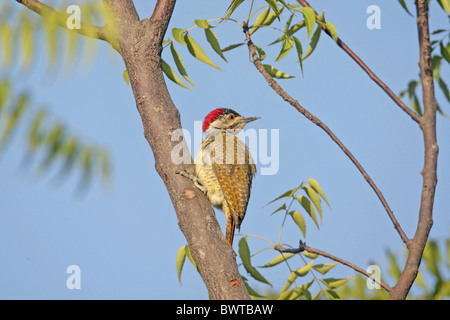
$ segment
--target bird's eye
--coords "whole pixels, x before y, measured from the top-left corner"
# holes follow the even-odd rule
[[[232,119],[230,120],[234,119],[234,115],[232,114],[231,113],[228,117],[228,119]]]

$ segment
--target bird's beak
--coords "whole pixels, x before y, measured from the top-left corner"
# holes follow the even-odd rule
[[[247,123],[260,119],[260,117],[244,117],[240,119],[242,120],[241,121],[245,123]]]

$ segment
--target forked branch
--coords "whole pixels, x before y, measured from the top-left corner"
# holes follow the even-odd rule
[[[411,109],[405,104],[402,101],[372,70],[365,64],[363,60],[356,55],[338,36],[337,45],[351,57],[368,75],[392,100],[407,114],[417,123],[420,123],[420,116]],[[306,0],[297,0],[298,3],[304,7],[308,7],[312,8]],[[332,38],[332,36],[330,32],[323,23],[322,28],[326,34]],[[317,11],[314,11],[316,14],[317,16]]]
[[[282,98],[313,123],[325,131],[328,135],[340,148],[354,164],[374,191],[381,202],[399,235],[404,243],[408,244],[409,240],[394,215],[382,193],[362,166],[348,149],[332,131],[319,119],[302,106],[299,102],[286,93],[284,89],[273,79],[266,70],[259,59],[254,45],[251,39],[247,24],[244,27],[244,32],[246,36],[247,44],[254,64],[257,70],[261,73],[268,83],[271,88]]]
[[[353,269],[359,273],[373,280],[382,287],[390,294],[391,289],[389,286],[376,277],[375,277],[366,271],[355,265],[347,261],[330,254],[324,251],[307,246],[304,242],[300,241],[299,248],[291,249],[285,248],[279,245],[275,246],[275,250],[279,251],[281,253],[292,253],[296,254],[301,252],[306,251],[310,253],[322,256],[337,262],[341,264],[349,267]]]
[[[67,15],[63,13],[58,11],[51,7],[37,0],[15,0],[19,3],[23,5],[32,11],[40,15],[44,18],[48,18],[53,20],[57,25],[66,29],[71,30],[85,36],[102,40],[109,42],[117,51],[118,49],[117,43],[114,39],[111,34],[106,27],[102,27],[83,22],[80,22],[80,29],[69,29],[67,25]]]

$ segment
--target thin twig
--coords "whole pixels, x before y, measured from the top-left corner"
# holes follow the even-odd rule
[[[338,46],[342,49],[363,69],[369,76],[372,80],[380,86],[382,90],[386,92],[391,99],[406,113],[417,123],[420,123],[420,116],[403,103],[399,97],[369,68],[344,42],[338,37],[337,42]],[[304,7],[308,7],[312,8],[306,0],[297,0],[298,3]],[[331,34],[324,24],[322,24],[322,29],[332,38]],[[314,11],[316,14],[317,16],[317,11]]]
[[[45,18],[49,18],[54,19],[54,22],[59,26],[69,30],[77,32],[79,34],[89,37],[106,41],[109,42],[117,51],[118,46],[105,27],[96,26],[88,23],[80,22],[80,29],[69,29],[67,25],[67,15],[66,15],[43,3],[37,0],[15,0],[19,3],[25,6],[32,11],[40,15]]]
[[[257,69],[263,76],[266,80],[271,88],[287,102],[293,106],[297,110],[309,120],[326,132],[329,136],[342,150],[354,164],[374,191],[381,202],[399,235],[404,243],[408,244],[409,240],[394,215],[382,193],[362,166],[348,149],[338,138],[322,121],[312,114],[302,106],[301,106],[299,102],[286,93],[282,87],[269,75],[260,61],[256,52],[255,47],[250,37],[247,24],[243,27],[246,38],[248,47],[253,60],[253,63]]]
[[[301,252],[306,251],[310,253],[319,255],[330,259],[339,263],[347,266],[351,268],[374,281],[382,287],[389,293],[391,291],[391,287],[390,287],[379,279],[357,266],[347,261],[330,254],[324,251],[307,246],[304,242],[300,241],[299,248],[293,249],[288,249],[278,245],[273,248],[281,253],[292,253],[296,254]]]

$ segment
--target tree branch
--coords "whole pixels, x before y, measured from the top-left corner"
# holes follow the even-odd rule
[[[404,243],[407,244],[409,240],[394,215],[382,193],[362,166],[348,149],[328,127],[320,120],[303,107],[299,102],[286,93],[282,87],[269,75],[260,61],[256,52],[255,47],[250,37],[248,26],[244,25],[244,31],[247,40],[247,44],[255,66],[257,70],[261,73],[268,83],[271,88],[284,100],[290,104],[310,121],[325,131],[328,135],[340,148],[354,164],[374,191],[381,202],[399,235]]]
[[[87,23],[81,22],[80,29],[68,29],[67,24],[67,15],[58,11],[51,7],[37,0],[15,0],[19,3],[25,6],[32,11],[40,15],[44,18],[49,18],[54,20],[57,25],[66,29],[70,31],[74,31],[82,35],[89,37],[98,39],[103,40],[109,43],[117,50],[117,44],[115,40],[110,33],[106,27],[101,27],[97,26]]]
[[[175,0],[158,0],[153,15],[149,18],[140,20],[131,0],[103,0],[111,12],[112,24],[117,26],[117,32],[123,59],[127,69],[137,108],[142,120],[144,135],[153,152],[156,170],[165,184],[177,216],[179,226],[186,239],[201,276],[208,290],[211,299],[231,299],[248,300],[250,297],[244,285],[234,286],[235,283],[243,284],[234,256],[234,252],[226,242],[211,205],[201,191],[197,189],[192,181],[176,174],[177,170],[193,173],[193,165],[177,164],[171,158],[173,149],[181,144],[184,152],[189,152],[183,136],[177,141],[172,140],[173,131],[181,132],[181,124],[179,112],[175,106],[168,91],[162,71],[161,60],[162,42],[175,6]],[[149,208],[150,214],[162,214],[153,211]]]
[[[278,245],[275,246],[275,250],[279,251],[281,253],[292,253],[296,254],[301,252],[306,251],[310,253],[320,255],[327,258],[349,267],[360,273],[365,276],[373,280],[386,290],[388,293],[392,290],[389,286],[377,278],[372,276],[372,275],[359,267],[347,261],[330,254],[324,251],[307,246],[304,242],[300,241],[299,248],[293,249],[288,249]]]
[[[381,87],[381,88],[397,105],[417,123],[420,123],[420,116],[403,103],[401,99],[372,71],[339,37],[338,36],[337,42],[338,46],[342,49],[362,68],[377,85]],[[306,0],[297,0],[299,4],[304,7],[308,7],[312,8]],[[331,32],[327,29],[325,25],[322,25],[322,29],[326,32],[326,34],[332,38]],[[317,16],[317,12],[315,11],[315,12]]]
[[[391,294],[391,299],[405,299],[417,275],[426,243],[433,223],[432,215],[437,179],[437,170],[438,148],[436,134],[436,112],[437,108],[434,91],[433,72],[431,61],[431,48],[428,15],[429,9],[427,0],[416,0],[417,16],[417,23],[420,55],[419,64],[421,75],[421,80],[423,95],[424,114],[420,122],[420,127],[423,133],[424,139],[424,148],[425,152],[424,167],[422,171],[423,181],[418,225],[414,237],[411,242],[406,263],[398,281]]]

